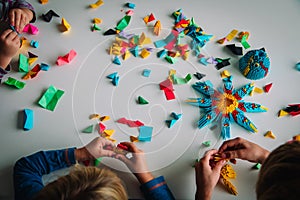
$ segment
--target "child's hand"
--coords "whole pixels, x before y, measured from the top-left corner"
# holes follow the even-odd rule
[[[121,154],[117,154],[116,157],[118,159],[124,162],[131,171],[137,178],[141,184],[145,183],[153,179],[154,179],[153,175],[149,172],[144,155],[144,152],[140,149],[137,148],[134,143],[128,142],[122,142],[121,144],[126,146],[128,147],[128,151],[132,152],[132,156],[131,158],[127,158],[127,157]]]
[[[202,200],[211,199],[211,196],[214,188],[218,182],[218,181],[220,177],[220,172],[222,167],[225,163],[227,161],[223,160],[222,160],[216,163],[213,167],[210,165],[210,161],[213,159],[213,155],[219,151],[216,150],[209,150],[205,155],[200,161],[195,164],[196,180],[197,191],[195,196],[197,200]]]
[[[9,11],[9,16],[10,24],[15,27],[16,31],[20,32],[18,33],[22,32],[24,27],[32,20],[33,16],[33,15],[32,11],[26,8],[14,8]]]
[[[268,157],[269,153],[267,150],[254,143],[238,137],[234,139],[230,140],[224,142],[219,149],[219,153],[220,153],[222,158],[231,159],[237,158],[250,161],[251,162],[256,162],[263,163],[266,158]]]
[[[96,159],[100,157],[111,157],[115,156],[115,152],[112,150],[114,145],[111,141],[101,137],[97,137],[94,139],[84,147],[80,148],[75,150],[75,159],[79,161],[92,160]]]
[[[10,62],[13,56],[16,54],[20,47],[20,39],[16,33],[10,29],[8,29],[4,31],[0,37],[0,66],[4,68],[8,67],[7,66]]]

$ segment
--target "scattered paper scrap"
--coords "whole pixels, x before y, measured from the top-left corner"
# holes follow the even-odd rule
[[[150,103],[141,96],[138,96],[138,104],[145,105]]]
[[[40,69],[44,71],[48,71],[50,69],[50,65],[49,65],[45,63],[41,63],[40,68]]]
[[[137,6],[133,3],[128,2],[127,4],[126,2],[126,6],[129,8],[133,9]]]
[[[117,72],[115,72],[113,73],[108,75],[107,78],[112,80],[112,84],[115,86],[118,86],[120,77],[119,76]]]
[[[198,72],[197,72],[193,75],[199,80],[200,80],[207,75],[203,74],[202,74]]]
[[[155,20],[155,18],[152,12],[151,14],[144,17],[143,19],[146,25],[147,24],[150,22]]]
[[[230,61],[229,63],[230,58],[223,59],[219,58],[216,58],[217,63],[215,67],[217,68],[215,69],[219,69],[218,70],[222,68],[230,65]]]
[[[117,31],[112,29],[109,29],[103,33],[105,36],[109,35],[113,35],[117,34]]]
[[[227,41],[231,41],[238,33],[238,30],[235,30],[235,29],[231,31],[226,37],[221,39],[217,41],[219,44],[223,44]]]
[[[295,65],[297,66],[295,66],[298,71],[300,71],[300,62]]]
[[[31,79],[37,76],[37,75],[40,71],[41,69],[39,64],[36,65],[21,79],[26,80]]]
[[[158,36],[159,34],[160,36],[161,29],[162,29],[160,20],[157,20],[155,24],[154,25],[154,31],[153,29],[154,34]]]
[[[163,90],[165,94],[167,100],[171,100],[175,99],[174,89],[173,88],[173,84],[171,80],[169,79],[168,79],[164,81],[159,84],[160,88],[160,90]]]
[[[30,66],[35,62],[37,61],[38,57],[38,56],[30,52],[28,52],[29,58],[28,59],[28,63]]]
[[[19,71],[22,72],[28,72],[29,70],[29,65],[28,58],[24,55],[20,53],[19,56]]]
[[[140,56],[144,59],[148,57],[150,54],[150,53],[145,47],[141,52]]]
[[[16,79],[11,77],[7,77],[9,78],[3,83],[5,84],[13,87],[19,89],[23,89],[25,87],[26,83],[24,82],[19,81]]]
[[[62,65],[70,63],[75,57],[77,54],[75,50],[70,50],[70,52],[63,56],[59,56],[57,59],[56,63],[58,66],[62,66]]]
[[[230,44],[225,46],[235,55],[243,55],[243,51],[242,47],[238,47],[234,44]]]
[[[39,31],[38,27],[35,26],[29,23],[30,24],[25,25],[24,29],[23,30],[24,33],[32,34],[33,35],[37,35]]]
[[[231,76],[229,72],[230,71],[225,70],[221,72],[221,78],[227,78]]]
[[[211,141],[205,141],[201,143],[206,147],[210,147],[211,145]]]
[[[98,114],[91,114],[89,117],[89,119],[93,120],[94,119],[100,119],[100,115]]]
[[[24,122],[23,129],[26,131],[31,130],[33,128],[34,122],[34,114],[33,110],[29,109],[24,109]]]
[[[94,125],[91,125],[82,130],[83,133],[92,133],[94,129]]]
[[[102,19],[98,18],[94,18],[93,21],[94,24],[101,24],[102,23]]]
[[[62,18],[61,25],[62,23],[62,29],[63,27],[62,31],[65,32],[69,31],[71,29],[71,25],[69,24],[65,18]]]
[[[138,137],[134,136],[130,136],[130,141],[133,142],[138,142]]]
[[[274,84],[270,83],[268,84],[263,87],[264,91],[264,92],[268,93],[272,87],[272,85]]]
[[[168,127],[169,128],[173,127],[176,122],[182,117],[182,114],[177,114],[174,112],[172,112],[171,115],[171,117],[174,119],[166,120],[166,123]]]
[[[288,114],[292,116],[295,116],[300,115],[300,104],[290,104],[289,106],[284,109],[280,110],[278,116],[281,117],[279,116],[284,116]]]
[[[117,123],[125,124],[129,126],[130,127],[137,127],[144,126],[144,123],[138,120],[129,120],[125,118],[120,118],[118,121],[117,119]]]
[[[114,64],[121,65],[121,63],[120,59],[116,56],[115,55],[113,62]]]
[[[39,46],[39,42],[34,40],[31,40],[30,45],[31,46],[35,48],[38,48]]]
[[[142,73],[143,76],[145,77],[149,77],[151,72],[152,71],[148,69],[144,69]]]
[[[42,19],[43,17],[44,21],[49,22],[51,21],[53,17],[61,17],[59,15],[52,10],[49,10],[46,14],[42,14]]]
[[[276,137],[273,133],[272,131],[267,131],[264,135],[264,137],[268,137],[272,139],[276,139]]]
[[[261,164],[260,163],[256,163],[252,168],[253,169],[259,170],[261,168]]]
[[[151,141],[152,137],[153,127],[147,126],[140,126],[139,129],[139,133],[138,140],[143,142],[147,142]]]
[[[254,90],[252,90],[256,93],[260,94],[264,93],[264,90],[263,89],[258,87],[254,87]]]
[[[121,31],[125,29],[129,24],[131,19],[131,16],[127,15],[125,15],[118,23],[116,27],[117,30]]]
[[[99,125],[99,133],[103,133],[106,128],[106,126],[102,123],[101,122],[97,125]]]
[[[51,111],[55,111],[54,110],[58,102],[64,93],[64,91],[57,89],[52,85],[51,85],[43,95],[40,99],[38,103],[40,106]]]
[[[40,0],[38,1],[42,4],[47,4],[48,2],[48,0]]]
[[[97,8],[103,5],[104,4],[103,0],[99,0],[93,4],[90,4],[90,8]]]
[[[103,116],[99,118],[101,122],[110,120],[110,116]]]
[[[91,29],[93,32],[97,31],[101,31],[101,29],[97,24],[93,24],[91,28]]]

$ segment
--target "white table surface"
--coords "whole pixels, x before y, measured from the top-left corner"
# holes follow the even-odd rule
[[[166,101],[163,92],[159,90],[158,84],[167,78],[169,69],[176,69],[178,76],[184,76],[188,73],[200,72],[206,74],[205,80],[209,80],[217,87],[223,85],[218,71],[213,65],[205,66],[199,63],[192,54],[187,62],[181,59],[173,65],[156,57],[157,49],[146,59],[130,57],[119,66],[112,64],[112,56],[108,55],[106,50],[114,40],[114,36],[102,36],[105,30],[115,27],[117,22],[124,16],[127,9],[124,5],[127,1],[105,1],[104,6],[91,10],[88,5],[96,1],[63,0],[50,0],[48,4],[42,5],[36,0],[30,0],[36,10],[37,20],[35,24],[39,29],[39,34],[35,36],[24,34],[29,40],[33,39],[39,41],[40,47],[36,49],[31,48],[27,49],[39,56],[37,63],[45,62],[52,66],[48,72],[42,72],[34,79],[26,81],[26,87],[21,90],[12,89],[4,85],[0,85],[1,102],[0,106],[1,148],[0,171],[0,199],[13,199],[12,173],[14,162],[20,157],[40,150],[57,149],[74,146],[83,146],[99,133],[87,134],[80,132],[86,127],[97,122],[89,119],[90,114],[97,113],[110,116],[111,120],[104,123],[108,129],[117,130],[113,136],[118,141],[129,141],[129,135],[137,135],[139,130],[114,122],[120,118],[137,119],[154,128],[152,141],[148,143],[137,143],[138,147],[144,150],[150,168],[155,176],[164,175],[176,199],[194,199],[195,183],[193,164],[195,159],[209,149],[202,146],[202,141],[212,140],[212,148],[218,148],[222,141],[219,137],[219,130],[211,130],[207,127],[199,130],[196,124],[200,116],[199,109],[183,102],[189,97],[198,97],[190,85],[198,80],[194,78],[187,85],[174,85],[176,100]],[[274,83],[270,93],[257,94],[244,100],[260,103],[270,109],[265,113],[246,114],[258,128],[258,133],[252,134],[233,123],[231,127],[232,137],[240,136],[255,142],[271,150],[288,140],[294,135],[299,133],[300,126],[299,117],[277,117],[278,111],[291,103],[299,103],[300,72],[295,69],[295,64],[300,61],[299,52],[300,42],[299,38],[300,0],[263,0],[244,1],[232,0],[224,1],[220,0],[208,1],[201,0],[185,1],[172,0],[156,1],[142,1],[132,0],[136,5],[130,24],[125,30],[138,35],[144,32],[154,41],[164,38],[168,35],[175,22],[171,14],[180,7],[187,18],[194,18],[196,23],[202,27],[204,31],[215,36],[214,40],[208,43],[202,52],[207,56],[222,57],[231,57],[231,66],[225,67],[233,76],[233,83],[236,88],[251,82],[242,76],[237,67],[238,58],[225,51],[221,45],[216,44],[216,40],[224,37],[233,29],[250,32],[249,42],[251,46],[250,50],[265,47],[271,61],[271,69],[268,77],[254,82],[258,88],[270,83]],[[255,199],[255,183],[259,172],[251,169],[253,163],[238,161],[234,168],[237,173],[237,179],[232,181],[240,193],[236,197],[227,193],[223,187],[217,186],[212,199]],[[127,172],[126,167],[117,160],[104,159],[103,163],[115,168],[126,184],[130,198],[142,198],[137,182],[133,176]],[[51,85],[65,91],[54,112],[41,108],[37,103],[42,94]],[[22,130],[18,124],[19,113],[25,108],[34,109],[34,128],[29,131]],[[163,28],[161,36],[154,36],[144,23],[142,18],[153,12],[155,17],[161,21]],[[78,54],[70,64],[62,66],[55,66],[56,58],[67,53],[73,48]],[[164,124],[172,111],[183,114],[182,119],[170,129]],[[52,8],[61,18],[54,18],[48,24],[39,17]],[[61,33],[58,28],[62,16],[73,26],[68,33]],[[120,82],[118,87],[113,86],[105,76],[113,72],[119,72]],[[101,32],[92,32],[90,28],[94,17],[102,18]],[[135,99],[141,95],[151,103],[144,106],[136,104]],[[148,79],[140,75],[144,68],[151,69],[151,74]],[[271,129],[277,138],[273,140],[262,135]],[[14,71],[11,76],[19,79],[25,74]]]

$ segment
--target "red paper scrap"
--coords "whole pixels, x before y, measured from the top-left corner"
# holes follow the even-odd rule
[[[74,58],[77,54],[74,50],[71,50],[69,53],[64,56],[59,56],[57,59],[56,64],[59,66],[70,63]]]

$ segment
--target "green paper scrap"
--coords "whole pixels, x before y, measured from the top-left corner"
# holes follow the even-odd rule
[[[103,158],[104,157],[100,157],[100,158],[95,159],[94,164],[94,166],[98,166],[101,162]]]
[[[39,101],[39,105],[46,109],[53,111],[54,111],[55,108],[60,98],[61,98],[64,93],[64,91],[56,89],[55,87],[51,85],[43,95]]]
[[[170,56],[166,56],[165,59],[166,60],[171,64],[175,64],[173,63],[177,62],[178,59],[176,58],[174,58]]]
[[[210,147],[211,145],[211,141],[204,141],[202,144],[206,147]]]
[[[123,17],[118,23],[116,29],[121,31],[125,29],[128,25],[130,21],[131,17],[132,16],[127,15]]]
[[[192,78],[192,75],[191,74],[187,74],[185,78],[180,78],[175,75],[172,75],[172,76],[174,83],[179,85],[188,83]]]
[[[253,169],[257,169],[257,170],[261,168],[261,164],[260,163],[256,163],[252,168]]]
[[[92,31],[97,31],[95,30],[100,31],[101,29],[97,24],[93,24]]]
[[[249,35],[244,35],[241,40],[241,43],[245,49],[247,49],[251,47],[247,41],[247,36]]]
[[[28,72],[29,70],[29,64],[28,59],[25,55],[21,54],[19,54],[19,71],[22,72]]]
[[[15,79],[11,77],[8,77],[8,78],[4,83],[10,86],[14,87],[18,89],[20,89],[25,88],[23,87],[27,84],[24,82],[22,82]]]
[[[81,131],[84,133],[92,133],[94,129],[94,125],[91,125],[87,127],[83,130]]]
[[[149,102],[142,97],[140,95],[138,98],[138,103],[142,105],[149,104]]]

